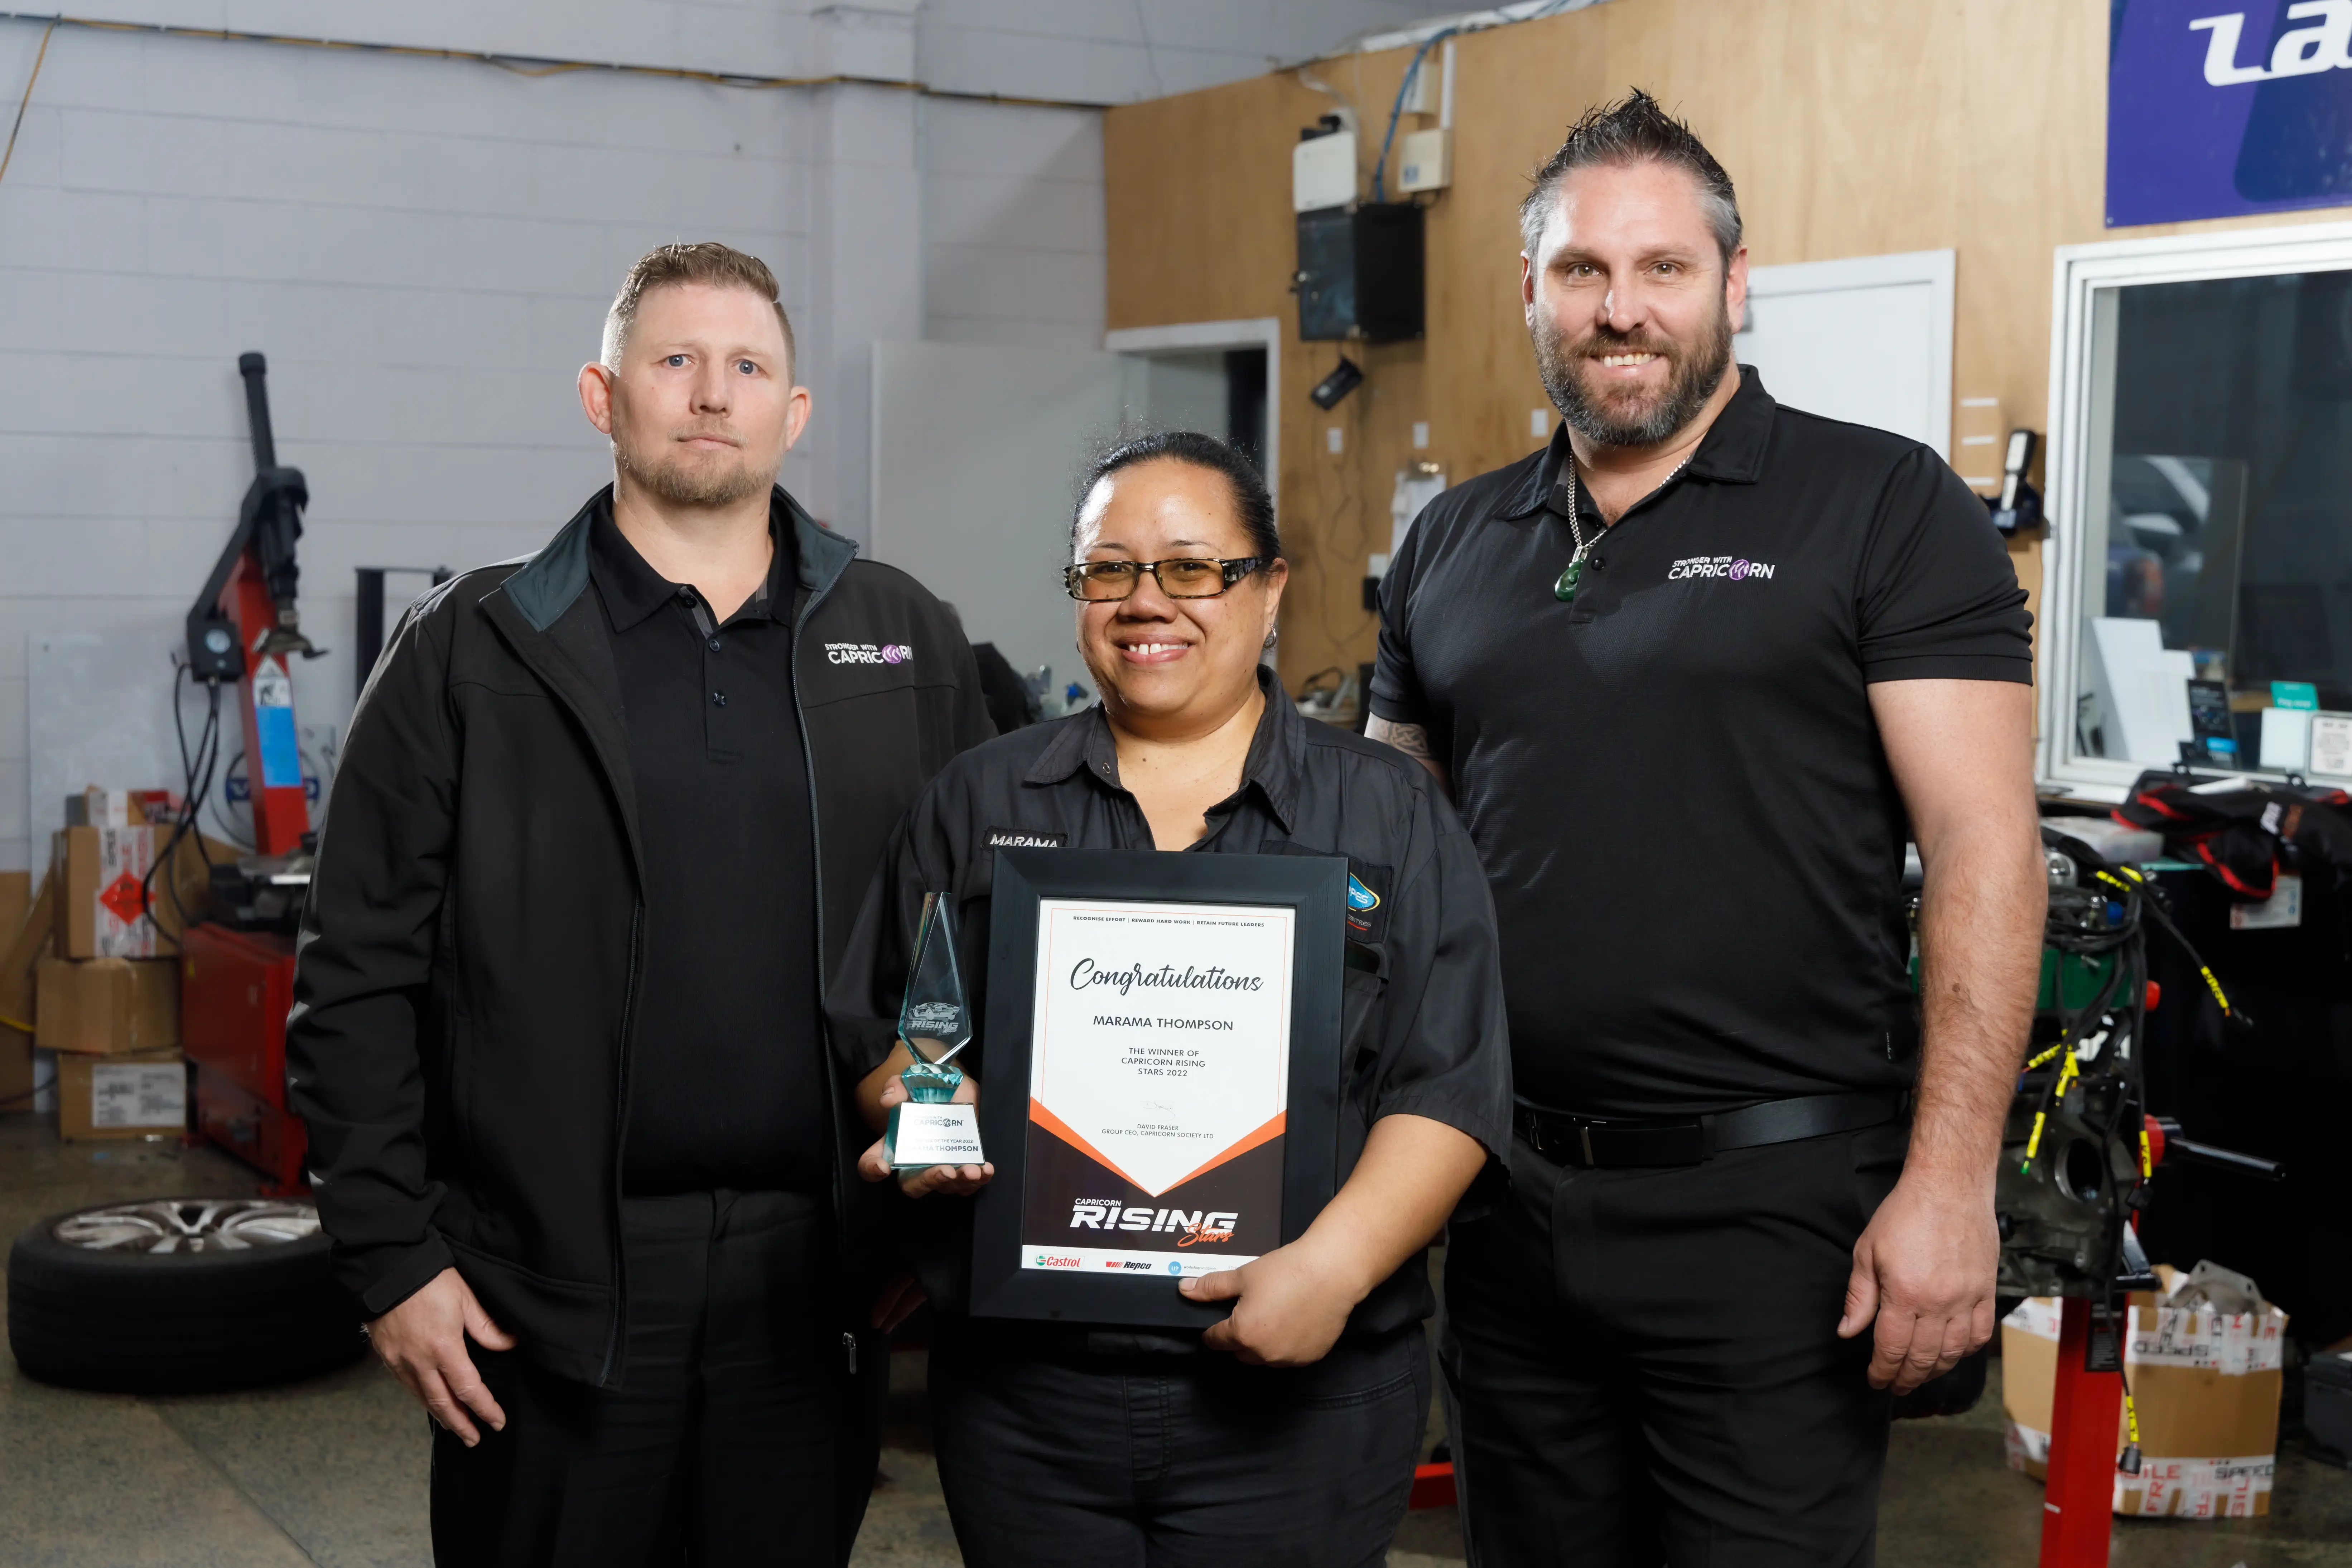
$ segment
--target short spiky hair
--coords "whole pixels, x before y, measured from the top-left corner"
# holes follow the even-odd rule
[[[773,304],[783,336],[788,380],[797,359],[793,327],[778,298],[778,285],[771,269],[758,258],[717,242],[666,244],[644,255],[631,267],[609,310],[604,331],[602,362],[608,366],[617,368],[644,296],[649,289],[670,285],[697,284],[743,289]]]
[[[1687,124],[1668,115],[1653,97],[1637,88],[1619,103],[1590,109],[1570,130],[1564,142],[1533,176],[1532,188],[1519,209],[1525,253],[1533,258],[1543,236],[1559,183],[1570,172],[1587,167],[1655,162],[1685,170],[1699,185],[1702,206],[1727,264],[1741,242],[1742,224],[1731,179]]]

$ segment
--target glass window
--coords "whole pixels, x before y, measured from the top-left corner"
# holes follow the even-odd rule
[[[2057,391],[2075,415],[2053,423],[2080,444],[2065,464],[2072,497],[2053,486],[2054,550],[2064,555],[2050,608],[2073,601],[2074,624],[2049,640],[2067,664],[2045,670],[2070,700],[2044,704],[2044,768],[2063,782],[2124,783],[2142,770],[2186,762],[2200,769],[2313,773],[2309,710],[2317,710],[2324,741],[2335,713],[2352,713],[2352,253],[2335,265],[2221,277],[2161,278],[2188,265],[2140,262],[2149,279],[2087,278],[2062,304],[2074,342]]]

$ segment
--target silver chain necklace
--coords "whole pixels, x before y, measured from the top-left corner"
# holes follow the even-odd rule
[[[1592,545],[1598,543],[1601,536],[1598,532],[1591,541],[1587,541],[1581,533],[1580,488],[1576,461],[1571,451],[1568,469],[1568,516],[1575,546],[1571,559],[1554,584],[1555,598],[1564,603],[1572,601],[1580,583],[1585,561]],[[1673,482],[1688,466],[1691,458],[1687,456],[1650,494],[1654,494]]]

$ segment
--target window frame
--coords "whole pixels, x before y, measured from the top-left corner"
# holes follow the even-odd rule
[[[2154,238],[2094,242],[2055,248],[2045,507],[2051,522],[2042,542],[2036,651],[2037,713],[2037,782],[2042,791],[2105,803],[2121,802],[2147,764],[2073,754],[2074,716],[2083,658],[2084,521],[2087,514],[2098,411],[2092,405],[2098,372],[2092,341],[2100,291],[2143,284],[2210,280],[2352,268],[2352,221],[2219,230]],[[2244,775],[2276,781],[2284,773],[2250,767]]]

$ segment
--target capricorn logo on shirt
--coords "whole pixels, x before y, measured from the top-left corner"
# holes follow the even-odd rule
[[[895,666],[911,662],[915,653],[910,645],[851,642],[827,642],[824,646],[827,661],[835,665],[856,664],[875,664]]]
[[[1682,558],[1674,562],[1666,576],[1667,582],[1700,578],[1720,579],[1734,582],[1769,580],[1776,573],[1777,565],[1728,555]]]

